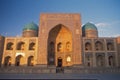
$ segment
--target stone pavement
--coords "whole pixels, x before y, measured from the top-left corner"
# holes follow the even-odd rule
[[[102,74],[68,74],[62,73],[59,73],[55,74],[0,74],[0,79],[73,79],[88,80],[120,80],[120,74],[118,73],[113,73],[107,74],[109,73],[105,74],[106,73]]]

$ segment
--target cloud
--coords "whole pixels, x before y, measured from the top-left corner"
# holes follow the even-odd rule
[[[113,35],[113,37],[119,37],[120,35],[120,34],[117,34]]]
[[[95,25],[98,27],[110,27],[114,25],[119,25],[120,23],[120,21],[114,21],[112,22],[107,23],[105,22],[96,23]]]
[[[120,30],[119,24],[120,26],[120,21],[119,20],[117,21],[105,22],[101,22],[94,24],[96,25],[98,29],[99,35],[103,37],[103,36],[108,37],[116,37],[120,36],[120,33],[119,28]]]
[[[96,23],[98,24],[94,24],[98,27],[107,27],[111,25],[107,23]]]

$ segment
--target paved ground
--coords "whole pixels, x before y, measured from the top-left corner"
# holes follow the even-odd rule
[[[120,80],[120,74],[118,73],[114,74],[116,73],[112,74],[68,74],[60,73],[62,74],[59,73],[57,74],[0,74],[0,79],[75,79],[86,80],[90,80],[88,79],[92,80],[96,80],[94,79],[99,80]]]

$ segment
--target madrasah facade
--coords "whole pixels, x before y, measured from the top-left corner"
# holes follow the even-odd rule
[[[99,37],[98,35],[98,31],[97,27],[93,24],[89,22],[82,26],[81,23],[81,18],[80,14],[75,13],[75,14],[71,13],[67,14],[68,13],[57,14],[59,13],[44,13],[40,14],[40,19],[39,26],[36,24],[32,22],[24,26],[21,37],[8,37],[0,36],[0,73],[5,73],[3,72],[12,73],[17,73],[21,72],[28,73],[54,73],[61,72],[68,73],[81,72],[81,73],[85,72],[85,70],[88,72],[98,72],[108,70],[105,72],[110,71],[116,71],[120,72],[119,68],[120,66],[120,36],[118,37]]]

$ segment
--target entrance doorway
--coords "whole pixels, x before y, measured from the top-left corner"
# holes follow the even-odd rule
[[[64,68],[62,66],[62,58],[60,56],[57,60],[57,64],[56,73],[64,73]]]
[[[57,65],[58,67],[62,67],[62,58],[58,58],[58,62]]]

